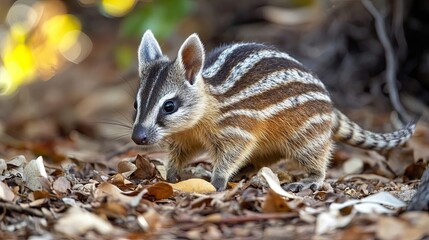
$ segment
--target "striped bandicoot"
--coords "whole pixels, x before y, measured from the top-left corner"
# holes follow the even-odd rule
[[[208,152],[213,160],[213,169],[211,181],[218,191],[225,190],[228,179],[242,168],[250,165],[256,168],[269,165],[282,159],[296,160],[308,177],[287,186],[288,190],[299,191],[305,188],[317,189],[323,181],[333,147],[333,139],[361,148],[379,150],[388,149],[402,144],[410,138],[416,128],[414,123],[409,124],[404,128],[395,132],[379,134],[364,130],[333,107],[329,94],[322,82],[299,62],[287,54],[267,45],[255,43],[239,43],[221,46],[206,54],[199,37],[195,34],[189,36],[180,48],[176,59],[170,60],[162,52],[158,43],[149,29],[143,36],[138,52],[140,83],[135,104],[136,113],[133,126],[132,139],[136,144],[143,145],[155,144],[161,141],[166,142],[169,148],[169,160],[167,168],[167,181],[175,181],[179,170],[194,156],[204,150]]]

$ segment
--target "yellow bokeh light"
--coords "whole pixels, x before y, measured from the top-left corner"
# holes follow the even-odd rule
[[[88,55],[92,47],[91,39],[81,32],[81,24],[78,18],[70,14],[66,14],[66,9],[64,4],[60,1],[39,1],[29,5],[15,4],[8,10],[8,18],[9,30],[5,35],[1,42],[0,49],[0,94],[11,94],[21,85],[36,79],[41,79],[48,80],[62,69],[67,60],[71,62],[77,63],[83,60]]]
[[[12,86],[13,82],[8,72],[4,67],[0,67],[0,94],[9,94],[13,92],[14,92],[17,87],[16,83],[15,86]]]
[[[26,44],[26,30],[19,24],[17,24],[12,26],[9,33],[6,37],[4,47],[1,53],[3,65],[1,73],[1,93],[6,94],[13,92],[18,86],[27,81],[33,77],[35,73],[34,58],[33,54],[31,50]]]
[[[136,2],[136,0],[102,0],[101,2],[101,6],[104,11],[109,15],[115,17],[119,17],[123,16],[131,10],[134,6]]]
[[[67,49],[71,47],[76,41],[78,37],[78,34],[70,34],[68,33],[80,31],[81,27],[79,20],[75,16],[67,14],[63,15],[58,15],[53,17],[48,20],[43,24],[42,31],[47,38],[47,44],[51,44],[53,46],[58,46],[63,49]]]
[[[3,58],[5,68],[8,72],[11,78],[18,83],[22,83],[34,74],[35,69],[34,68],[34,60],[33,55],[30,49],[24,44],[21,43],[9,49],[7,47]]]

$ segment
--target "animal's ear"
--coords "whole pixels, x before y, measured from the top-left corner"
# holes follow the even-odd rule
[[[162,52],[160,47],[151,30],[147,30],[144,34],[141,41],[138,51],[138,56],[139,72],[141,72],[144,65],[145,65],[150,62],[158,59],[162,57]]]
[[[186,39],[180,48],[178,54],[177,61],[183,68],[185,72],[185,76],[188,81],[192,84],[194,84],[202,72],[203,67],[205,58],[205,54],[203,45],[197,34],[194,33]]]

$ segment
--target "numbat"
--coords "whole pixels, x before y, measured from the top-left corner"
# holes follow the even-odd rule
[[[295,160],[306,173],[306,177],[300,181],[286,185],[287,189],[295,192],[307,188],[317,190],[323,181],[333,147],[333,139],[361,148],[377,150],[389,149],[402,144],[410,138],[416,128],[413,122],[403,129],[390,133],[379,134],[364,130],[335,108],[323,83],[299,62],[287,54],[267,45],[256,43],[238,43],[221,46],[206,54],[199,37],[195,34],[191,35],[179,49],[177,59],[171,60],[163,55],[159,45],[149,29],[143,36],[138,50],[139,72],[141,78],[135,103],[136,111],[132,134],[132,139],[136,144],[145,145],[155,144],[162,141],[169,145],[169,160],[167,168],[167,180],[173,182],[177,180],[178,171],[197,154],[206,150],[214,161],[211,182],[218,191],[225,190],[228,179],[242,168],[250,165],[257,169],[271,164],[283,159]]]

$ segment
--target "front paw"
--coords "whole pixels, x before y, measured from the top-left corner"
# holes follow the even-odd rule
[[[226,188],[227,183],[227,179],[223,177],[219,177],[215,176],[211,178],[211,184],[215,187],[217,192],[224,191]]]
[[[166,178],[167,182],[174,183],[176,183],[178,179],[178,172],[174,170],[169,170],[171,169],[167,170],[167,174]]]
[[[290,183],[283,187],[286,191],[290,191],[296,193],[306,189],[310,189],[314,192],[318,190],[320,188],[320,184],[317,182],[307,182],[299,181],[301,182],[296,182]]]

